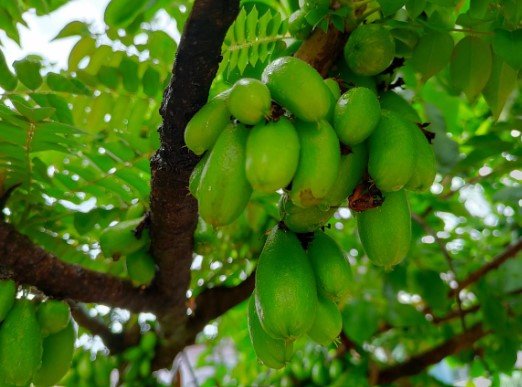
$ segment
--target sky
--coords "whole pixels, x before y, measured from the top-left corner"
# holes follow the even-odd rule
[[[23,58],[28,54],[39,54],[47,58],[52,63],[61,68],[65,67],[67,63],[67,56],[71,49],[78,39],[78,37],[65,38],[54,42],[50,42],[66,24],[73,20],[78,20],[90,23],[93,23],[95,30],[100,30],[104,27],[103,18],[103,13],[109,0],[74,0],[54,12],[49,16],[39,17],[33,12],[26,13],[23,17],[30,29],[23,26],[19,25],[19,29],[21,37],[21,48],[14,42],[7,38],[4,32],[0,30],[0,40],[3,45],[2,50],[9,64],[16,60]]]

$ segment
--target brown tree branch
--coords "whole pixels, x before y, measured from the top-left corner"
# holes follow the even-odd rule
[[[448,340],[436,347],[418,355],[414,356],[407,361],[403,363],[381,370],[378,375],[375,385],[386,385],[391,383],[400,378],[415,375],[421,372],[429,366],[437,363],[449,355],[457,353],[472,346],[478,340],[489,333],[483,329],[482,324],[478,323],[470,328],[466,331]]]
[[[509,246],[499,255],[490,262],[473,272],[466,278],[464,280],[460,281],[459,285],[456,289],[452,289],[449,293],[450,297],[455,295],[468,286],[476,282],[489,272],[496,269],[508,260],[517,256],[518,252],[522,250],[522,238],[519,238],[513,245]]]
[[[184,146],[184,130],[188,121],[206,101],[211,83],[217,71],[221,56],[221,46],[226,32],[238,13],[239,0],[196,0],[185,26],[176,56],[171,81],[165,92],[160,112],[163,118],[163,123],[159,130],[161,146],[151,160],[152,177],[151,182],[151,250],[159,269],[152,286],[165,296],[164,310],[161,317],[166,337],[173,335],[176,326],[186,324],[186,293],[190,283],[190,270],[193,248],[193,236],[198,220],[196,200],[188,193],[188,179],[198,158]]]
[[[217,287],[206,290],[197,297],[195,301],[195,307],[190,317],[188,317],[187,324],[183,325],[179,324],[173,327],[171,334],[174,339],[170,340],[161,347],[156,354],[153,367],[157,369],[169,366],[176,354],[180,352],[186,346],[192,344],[195,340],[196,336],[204,327],[207,323],[223,314],[230,309],[248,298],[254,289],[255,275],[251,274],[248,278],[239,285],[233,288],[225,287]]]
[[[113,333],[104,321],[96,317],[90,316],[87,309],[83,306],[75,302],[69,302],[71,313],[75,321],[81,326],[88,330],[94,335],[99,336],[107,347],[112,355],[114,355],[122,352],[126,349],[139,343],[140,335],[139,326],[137,326],[138,329],[131,330],[120,333]]]
[[[98,303],[127,309],[134,312],[146,311],[159,312],[162,308],[162,300],[154,293],[133,287],[130,281],[124,280],[61,261],[50,253],[37,246],[27,237],[15,230],[11,225],[0,221],[0,272],[10,276],[20,283],[35,286],[46,294],[60,299],[67,298],[88,303]]]

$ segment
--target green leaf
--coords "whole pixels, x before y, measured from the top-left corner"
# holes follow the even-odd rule
[[[362,344],[372,336],[378,328],[379,318],[375,305],[363,299],[354,299],[342,310],[343,324],[343,331],[347,336],[358,344]]]
[[[50,89],[54,91],[72,93],[78,93],[82,92],[72,80],[60,74],[49,72],[46,77],[46,82]]]
[[[171,65],[175,55],[177,46],[176,43],[172,37],[163,31],[156,31],[149,32],[147,47],[149,51],[150,57],[154,59],[158,59],[163,64]]]
[[[98,80],[103,84],[111,89],[115,90],[119,87],[120,75],[119,70],[111,66],[102,65],[99,70],[97,74]]]
[[[453,51],[450,66],[450,81],[456,89],[463,92],[470,102],[474,102],[485,86],[490,76],[492,67],[492,58],[490,44],[476,36],[467,36],[458,42]]]
[[[60,30],[60,32],[50,41],[53,41],[73,36],[89,36],[90,32],[88,26],[85,22],[75,20],[69,23]]]
[[[145,10],[149,2],[148,0],[112,0],[105,9],[104,20],[106,24],[112,27],[124,28],[130,25],[135,20],[137,16]]]
[[[516,70],[522,69],[522,28],[512,31],[501,29],[496,29],[493,39],[493,49],[497,55],[498,55],[509,65]]]
[[[110,113],[112,105],[112,98],[111,94],[107,93],[101,93],[99,96],[95,97],[94,101],[91,105],[91,109],[90,113],[88,117],[88,127],[87,131],[90,133],[97,133],[101,131],[106,125],[105,121],[106,115]]]
[[[96,46],[96,40],[90,36],[84,36],[75,44],[71,51],[69,55],[68,62],[68,67],[69,71],[74,71],[78,69],[78,65],[82,59],[88,56],[95,50]]]
[[[34,108],[29,106],[14,99],[11,99],[12,104],[15,106],[16,110],[30,121],[34,123],[41,121],[50,117],[55,114],[56,109],[51,107]]]
[[[153,97],[157,96],[161,89],[160,73],[153,68],[149,66],[145,71],[142,78],[143,92],[148,96]]]
[[[447,292],[449,288],[445,285],[440,276],[439,272],[431,270],[416,269],[412,274],[412,279],[414,288],[419,294],[434,311],[443,311],[448,304]]]
[[[88,73],[95,76],[99,71],[100,67],[103,65],[109,65],[113,56],[114,48],[110,46],[106,45],[100,45],[91,53],[89,63],[85,70]]]
[[[425,9],[427,1],[425,0],[406,0],[406,8],[411,18],[415,18],[419,16]]]
[[[405,5],[406,1],[407,0],[378,0],[382,12],[385,17],[388,16],[392,15]]]
[[[68,102],[65,98],[59,95],[55,94],[48,94],[48,98],[50,105],[56,109],[55,115],[58,120],[66,124],[73,125],[74,124],[72,113],[69,107]]]
[[[127,91],[131,92],[135,92],[139,89],[140,80],[138,76],[138,63],[134,60],[126,57],[122,59],[122,60],[119,66],[120,74],[121,72],[124,87]]]
[[[518,72],[510,66],[497,55],[493,55],[492,73],[482,93],[492,112],[494,120],[498,119],[507,100],[516,87],[516,84]]]
[[[40,75],[41,64],[40,62],[29,58],[26,58],[21,60],[13,62],[13,66],[20,82],[25,85],[28,89],[34,90],[38,89],[41,85],[43,81],[41,74]]]
[[[16,88],[18,81],[7,65],[5,57],[1,49],[0,50],[0,87],[7,91],[12,91]]]
[[[20,46],[20,38],[18,30],[16,27],[16,23],[8,12],[4,9],[0,7],[0,25],[2,26],[2,30],[5,32],[8,37],[14,41]]]
[[[417,72],[421,74],[421,81],[424,82],[436,74],[449,63],[454,46],[453,40],[449,33],[435,32],[430,32],[422,36],[413,51],[411,62],[413,69]]]

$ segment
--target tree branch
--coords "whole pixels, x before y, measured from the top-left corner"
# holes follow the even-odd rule
[[[479,323],[470,328],[466,331],[450,339],[438,346],[425,352],[411,358],[406,362],[381,370],[376,378],[375,385],[386,385],[391,383],[400,378],[415,375],[419,373],[429,366],[437,363],[449,355],[457,353],[472,346],[478,340],[489,333],[483,329],[482,325]]]
[[[517,254],[522,248],[522,238],[519,238],[517,242],[512,245],[507,247],[506,250],[499,255],[490,262],[473,272],[466,278],[464,280],[460,281],[459,285],[456,289],[452,289],[449,294],[450,297],[455,295],[468,286],[476,282],[485,275],[489,272],[496,269],[508,260],[517,256]]]
[[[193,248],[193,236],[198,220],[196,199],[189,194],[188,187],[189,176],[199,158],[184,147],[184,131],[188,121],[206,101],[211,83],[217,71],[221,56],[221,46],[226,32],[238,13],[239,0],[197,0],[186,23],[176,56],[171,81],[165,92],[160,112],[163,118],[163,123],[159,130],[161,146],[151,160],[152,177],[151,182],[151,250],[159,269],[152,286],[165,296],[164,312],[161,318],[166,337],[170,336],[169,329],[186,322],[186,292],[190,283],[190,270]]]
[[[0,271],[8,274],[20,283],[35,286],[46,294],[61,299],[68,298],[83,302],[104,304],[127,309],[134,312],[149,311],[159,313],[162,309],[162,300],[154,293],[133,287],[130,281],[124,280],[101,273],[89,270],[77,265],[66,263],[60,260],[33,243],[30,239],[15,230],[11,225],[0,221]]]
[[[69,302],[71,313],[75,321],[81,326],[88,330],[94,335],[98,335],[103,341],[112,355],[114,355],[122,352],[127,348],[138,344],[140,339],[140,333],[139,328],[136,330],[125,331],[121,333],[115,333],[111,331],[104,321],[98,318],[89,315],[87,309],[83,306],[75,302]]]

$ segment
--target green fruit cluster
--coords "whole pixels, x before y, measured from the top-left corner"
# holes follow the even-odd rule
[[[45,387],[52,386],[59,382],[69,369],[73,355],[76,332],[71,318],[68,305],[61,301],[49,300],[39,304],[27,299],[16,299],[16,284],[11,280],[0,280],[0,287],[0,350],[0,379],[5,386],[26,386],[31,383],[37,387]]]
[[[186,128],[185,141],[190,150],[203,156],[191,176],[189,190],[199,201],[199,212],[205,223],[215,227],[231,224],[242,214],[253,192],[281,194],[279,202],[280,224],[270,232],[259,258],[256,274],[256,287],[249,304],[249,330],[254,349],[262,362],[273,369],[283,367],[292,355],[294,341],[305,334],[323,346],[334,341],[341,330],[342,320],[337,303],[345,301],[349,291],[351,275],[348,263],[338,245],[320,230],[340,206],[347,206],[356,213],[359,237],[369,259],[376,265],[389,268],[401,262],[407,254],[411,239],[411,217],[406,191],[424,192],[430,188],[436,173],[435,156],[416,112],[403,98],[389,90],[379,95],[374,88],[351,85],[345,90],[346,81],[330,78],[325,80],[314,68],[294,57],[282,57],[267,65],[260,80],[243,79],[212,99],[195,115]],[[352,33],[353,39],[347,43],[347,51],[365,58],[367,47],[358,45],[370,35],[386,41],[388,32],[377,25],[362,25]],[[345,59],[354,74],[369,79],[389,65],[394,55],[393,47],[379,48],[390,56],[379,65],[365,61],[373,70],[363,69],[352,55]]]
[[[249,314],[248,321],[250,337],[255,351],[259,359],[266,365],[273,368],[282,368],[290,359],[293,352],[293,343],[297,338],[306,335],[319,344],[326,345],[335,341],[342,329],[342,317],[337,303],[345,299],[350,291],[351,281],[351,270],[348,262],[341,249],[333,239],[321,231],[314,233],[305,250],[297,234],[280,225],[273,228],[267,239],[260,256],[256,273],[256,286],[249,303]]]

